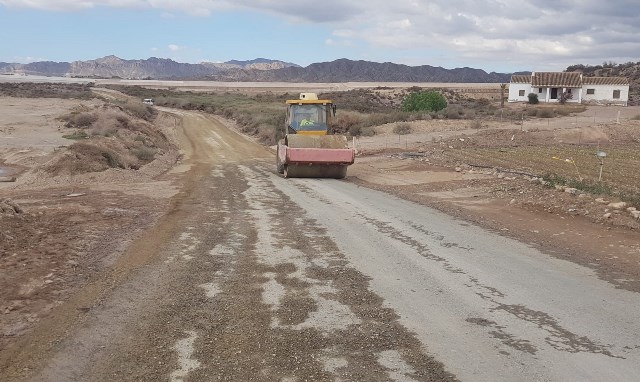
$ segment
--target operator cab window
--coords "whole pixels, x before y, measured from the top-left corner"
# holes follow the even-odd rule
[[[304,104],[302,105],[294,105],[292,109],[292,120],[290,124],[296,131],[321,131],[326,130],[326,106],[322,105],[308,105]],[[303,120],[308,122],[301,124]]]

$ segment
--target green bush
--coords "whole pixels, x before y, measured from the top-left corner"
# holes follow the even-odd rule
[[[538,95],[534,93],[529,93],[528,96],[528,103],[531,104],[538,104],[539,102]]]
[[[436,112],[442,110],[447,106],[447,102],[445,98],[441,93],[434,91],[428,91],[424,92],[415,92],[411,93],[403,99],[401,106],[402,111],[429,111]]]

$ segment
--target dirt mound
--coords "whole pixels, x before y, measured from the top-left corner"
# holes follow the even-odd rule
[[[8,198],[0,200],[0,214],[4,214],[13,215],[20,214],[24,212],[22,208],[16,203],[11,199]]]
[[[52,175],[75,175],[84,173],[104,171],[111,168],[130,169],[138,169],[155,159],[157,155],[161,155],[172,147],[166,136],[146,119],[152,119],[156,114],[136,105],[116,105],[106,104],[99,107],[91,108],[84,106],[78,107],[60,118],[67,128],[75,129],[73,133],[64,137],[79,140],[62,152],[45,167],[46,172]]]

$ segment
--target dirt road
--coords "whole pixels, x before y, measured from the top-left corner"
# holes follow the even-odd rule
[[[65,302],[31,332],[0,352],[0,380],[50,381],[170,380],[174,381],[245,380],[268,381],[376,380],[417,381],[465,380],[476,381],[517,380],[636,380],[640,373],[639,294],[619,289],[597,277],[591,269],[547,256],[533,248],[457,220],[428,208],[343,181],[284,179],[273,173],[273,153],[229,130],[213,118],[190,112],[178,112],[184,124],[184,162],[167,175],[183,187],[171,200],[168,213],[134,242],[106,273]]]

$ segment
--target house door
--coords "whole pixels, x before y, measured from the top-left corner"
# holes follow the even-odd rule
[[[550,98],[553,99],[557,99],[558,97],[558,88],[551,88],[551,93]]]

